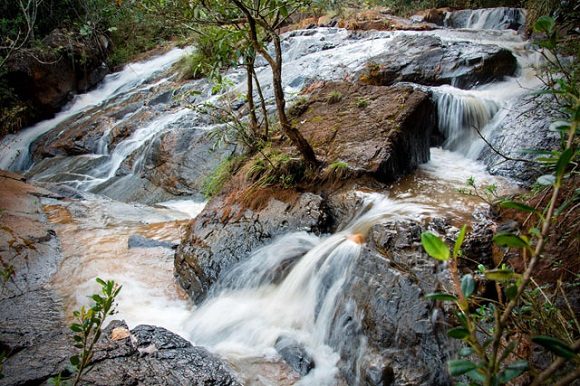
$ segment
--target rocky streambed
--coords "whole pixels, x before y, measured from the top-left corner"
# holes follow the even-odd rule
[[[224,124],[197,108],[207,103],[223,103],[206,79],[179,83],[171,67],[187,50],[176,49],[108,76],[96,90],[78,96],[55,117],[2,140],[1,167],[24,175],[2,172],[3,257],[14,266],[15,276],[6,284],[1,297],[0,341],[8,354],[0,384],[41,384],[64,369],[72,350],[67,326],[71,310],[86,302],[96,276],[115,280],[124,286],[119,299],[119,320],[108,327],[94,357],[95,368],[86,375],[86,384],[344,385],[443,385],[452,383],[444,365],[457,349],[447,337],[446,310],[423,296],[448,284],[446,268],[427,256],[420,245],[420,232],[430,229],[452,240],[463,222],[474,229],[466,243],[465,255],[480,262],[490,258],[494,221],[485,203],[457,192],[469,176],[507,193],[531,181],[539,171],[508,163],[486,148],[477,131],[505,153],[513,154],[523,147],[551,147],[558,139],[545,135],[552,112],[547,102],[542,113],[522,114],[532,104],[527,91],[541,85],[534,75],[539,56],[521,34],[523,10],[499,9],[450,13],[440,20],[407,21],[398,21],[400,30],[364,30],[361,23],[348,28],[320,27],[287,32],[282,39],[285,53],[284,84],[293,121],[327,164],[339,162],[347,166],[343,172],[321,173],[316,183],[287,188],[250,189],[233,183],[206,204],[200,193],[204,178],[227,156],[238,152],[233,145],[215,149],[211,133]],[[244,111],[244,101],[234,96],[245,89],[243,73],[234,69],[226,74],[231,81],[232,109]],[[273,109],[269,67],[263,62],[257,70],[269,108]],[[280,150],[292,151],[282,139],[275,144]]]

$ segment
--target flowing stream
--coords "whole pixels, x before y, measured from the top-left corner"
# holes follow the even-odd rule
[[[109,75],[97,89],[76,97],[61,113],[1,142],[0,168],[23,172],[34,181],[72,189],[82,198],[68,201],[49,199],[43,201],[49,220],[54,223],[61,242],[64,260],[53,282],[70,310],[87,301],[84,296],[95,291],[94,277],[112,278],[123,285],[116,317],[125,319],[131,327],[141,323],[161,325],[224,356],[238,369],[248,384],[272,384],[332,385],[339,382],[338,355],[329,344],[331,319],[343,284],[358,256],[367,233],[374,224],[392,218],[420,218],[437,214],[450,214],[463,222],[480,202],[456,192],[472,176],[480,183],[498,184],[499,189],[511,190],[514,184],[488,175],[483,164],[476,160],[485,143],[478,136],[492,133],[516,99],[539,85],[533,71],[539,57],[515,31],[506,30],[511,20],[524,17],[520,11],[508,21],[505,12],[490,10],[470,13],[459,30],[441,29],[422,32],[395,31],[370,33],[359,40],[350,38],[347,30],[321,27],[285,38],[284,86],[290,100],[312,79],[336,80],[347,78],[363,68],[368,59],[391,49],[389,45],[396,37],[430,35],[445,41],[500,45],[515,54],[519,67],[517,76],[466,91],[452,86],[427,87],[437,104],[440,130],[446,138],[442,148],[431,148],[431,160],[383,194],[362,194],[367,209],[339,232],[320,237],[302,232],[287,234],[254,253],[219,280],[204,303],[194,306],[173,281],[173,245],[180,241],[186,223],[203,209],[204,201],[194,194],[158,194],[144,176],[166,137],[178,131],[176,143],[186,139],[186,133],[209,131],[211,127],[192,106],[215,98],[204,80],[177,85],[169,68],[187,51],[176,48],[158,57],[126,66],[121,72]],[[101,122],[91,149],[81,154],[57,154],[48,158],[33,155],[33,150],[47,134],[55,144],[68,129],[91,119]],[[299,342],[313,358],[317,367],[303,378],[293,375],[281,362],[274,346],[281,336]],[[272,98],[268,68],[264,63],[257,71],[267,97]],[[245,82],[242,72],[229,72],[233,90],[243,91]],[[138,204],[127,198],[138,188],[143,190]],[[170,92],[170,97],[160,103],[156,98]],[[125,135],[118,134],[133,124],[133,130]],[[188,103],[175,102],[177,96]]]

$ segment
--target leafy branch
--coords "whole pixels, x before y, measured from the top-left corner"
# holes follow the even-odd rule
[[[107,317],[115,313],[115,300],[119,293],[122,287],[112,280],[105,281],[97,277],[96,281],[101,287],[100,294],[93,294],[90,298],[95,302],[92,306],[88,308],[84,306],[73,312],[76,321],[70,325],[70,329],[74,332],[74,347],[81,351],[77,354],[73,355],[70,359],[70,364],[73,371],[73,375],[69,377],[65,378],[60,374],[56,377],[48,381],[55,385],[71,385],[76,386],[80,384],[83,375],[91,369],[89,366],[93,357],[95,345],[101,336],[103,325]]]

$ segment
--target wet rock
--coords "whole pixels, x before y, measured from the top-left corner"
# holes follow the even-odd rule
[[[356,172],[370,175],[382,182],[390,182],[414,169],[420,164],[429,161],[429,145],[431,133],[436,125],[435,112],[427,94],[408,87],[398,86],[389,88],[358,84],[338,83],[327,83],[311,95],[308,107],[304,113],[295,117],[298,127],[308,141],[313,144],[320,154],[329,164],[338,161],[346,162],[349,168]]]
[[[49,286],[50,280],[55,273],[62,258],[59,248],[59,242],[52,227],[44,214],[41,201],[43,197],[56,197],[56,195],[46,190],[28,184],[23,177],[0,170],[0,208],[2,227],[0,234],[0,253],[5,270],[11,267],[14,272],[6,283],[2,283],[0,298],[0,347],[8,355],[2,367],[5,378],[0,380],[0,385],[22,384],[29,380],[42,381],[46,371],[57,368],[68,353],[68,343],[59,338],[58,331],[65,330],[62,312],[62,300]],[[42,351],[45,340],[58,341],[58,345],[53,347],[51,351]],[[56,358],[60,354],[64,355]]]
[[[171,130],[164,133],[152,142],[142,175],[154,184],[175,195],[192,194],[199,194],[202,190],[205,179],[219,164],[224,159],[235,151],[234,146],[229,145],[216,147],[215,140],[210,137],[207,130],[202,126],[204,122],[185,122]]]
[[[275,349],[286,362],[297,372],[302,376],[307,375],[315,367],[315,363],[313,359],[301,344],[292,338],[283,336],[278,338],[275,344]]]
[[[365,372],[365,381],[367,386],[389,386],[393,384],[394,380],[394,371],[389,365],[383,364],[381,365],[373,365],[367,368]]]
[[[421,224],[410,221],[397,221],[375,226],[371,231],[368,242],[354,268],[351,277],[345,287],[344,297],[336,315],[351,315],[347,318],[336,318],[329,344],[338,349],[344,362],[343,371],[350,384],[355,384],[356,367],[364,368],[363,378],[368,385],[399,384],[428,385],[447,385],[451,382],[446,370],[446,361],[452,354],[455,345],[445,335],[445,323],[439,319],[443,311],[432,307],[432,302],[425,300],[424,295],[437,289],[439,273],[436,261],[426,255],[420,244],[420,233],[425,229]],[[356,347],[361,347],[360,338],[366,336],[367,357],[356,362]],[[345,319],[354,327],[345,330]],[[360,321],[360,327],[354,326],[358,317]]]
[[[140,235],[130,235],[128,241],[128,248],[157,248],[155,247],[168,248],[172,249],[176,248],[178,244],[172,242],[152,239],[144,237]]]
[[[102,80],[109,70],[104,63],[109,47],[108,39],[104,36],[93,39],[82,40],[65,29],[55,29],[44,40],[45,48],[33,48],[16,50],[6,63],[6,73],[3,77],[10,87],[14,88],[21,100],[33,108],[27,111],[26,124],[30,124],[41,118],[45,118],[56,112],[70,99],[73,94],[84,92],[93,87]]]
[[[411,17],[411,19],[415,19],[417,20],[435,24],[439,26],[443,26],[446,17],[448,12],[450,12],[450,8],[433,8],[418,12],[417,14]]]
[[[94,367],[83,378],[83,384],[92,385],[126,385],[145,384],[168,385],[200,385],[233,386],[240,385],[235,374],[225,363],[202,347],[196,347],[181,337],[163,328],[145,325],[135,327],[126,338],[112,339],[112,332],[120,328],[127,330],[127,326],[122,322],[114,321],[103,331],[103,338],[97,345],[93,360]]]
[[[504,77],[513,75],[517,68],[517,60],[510,51],[494,45],[480,45],[464,42],[443,42],[439,37],[427,35],[417,36],[402,35],[396,37],[385,52],[372,58],[366,69],[358,74],[360,81],[368,84],[388,86],[402,81],[433,86],[447,84],[464,89],[468,89],[474,86],[500,80]]]
[[[558,116],[556,104],[549,94],[539,97],[522,98],[513,102],[509,109],[502,111],[505,115],[500,124],[487,139],[497,152],[486,146],[479,157],[488,167],[490,173],[511,178],[525,186],[529,186],[534,183],[537,177],[546,172],[539,163],[527,162],[535,159],[536,155],[525,150],[542,150],[559,148],[559,134],[555,132],[550,132],[549,128],[554,116]],[[513,158],[507,161],[505,157]]]
[[[199,302],[204,298],[209,288],[219,277],[236,263],[248,257],[253,250],[271,241],[275,237],[293,231],[303,230],[317,233],[325,229],[327,217],[322,196],[310,193],[297,194],[293,197],[279,200],[273,196],[266,197],[262,209],[251,209],[236,203],[230,203],[223,197],[212,200],[196,218],[191,225],[177,250],[175,260],[175,270],[179,282],[195,301]]]

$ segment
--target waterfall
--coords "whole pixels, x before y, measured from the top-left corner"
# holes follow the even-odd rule
[[[444,148],[460,152],[468,156],[478,156],[470,151],[471,147],[479,138],[478,130],[480,134],[487,123],[488,124],[499,110],[501,106],[498,102],[490,99],[480,97],[474,93],[448,87],[445,87],[435,91],[438,115],[438,127],[440,132],[444,135],[445,139],[443,146]]]
[[[526,15],[524,10],[520,8],[514,8],[500,7],[498,8],[493,8],[470,10],[463,10],[447,13],[444,23],[445,26],[453,28],[462,28],[484,30],[501,30],[512,29],[518,31],[525,25],[525,21]]]
[[[250,258],[236,266],[215,285],[208,299],[195,310],[185,328],[190,331],[189,339],[195,343],[207,346],[228,357],[270,357],[276,354],[275,345],[278,338],[288,338],[298,342],[314,359],[316,368],[300,381],[304,385],[333,385],[338,371],[337,364],[339,357],[331,343],[336,320],[341,315],[336,315],[343,295],[342,289],[361,252],[364,239],[373,225],[388,218],[414,217],[426,213],[427,208],[416,204],[391,200],[375,193],[366,199],[366,210],[344,230],[329,236],[319,237],[302,232],[287,234],[274,242],[254,252]]]
[[[124,100],[138,92],[151,87],[167,80],[162,78],[159,82],[152,84],[147,84],[147,82],[181,58],[185,50],[176,48],[163,55],[147,61],[129,64],[122,71],[108,75],[96,89],[87,93],[78,95],[53,118],[38,123],[16,134],[7,136],[0,144],[0,169],[15,171],[24,171],[31,166],[31,162],[29,148],[34,141],[66,120],[91,108],[97,106],[114,98],[121,95]]]
[[[316,367],[299,382],[303,385],[335,385],[340,369],[359,369],[366,356],[365,338],[360,331],[362,313],[345,289],[364,247],[364,241],[373,225],[389,219],[422,216],[436,208],[450,217],[470,216],[475,205],[453,195],[469,176],[481,181],[496,181],[486,173],[484,164],[474,162],[485,144],[478,133],[490,136],[501,123],[514,98],[526,92],[522,74],[527,74],[533,60],[521,57],[528,48],[520,36],[511,31],[477,31],[461,30],[353,32],[335,28],[317,28],[284,35],[284,88],[289,101],[314,81],[353,80],[367,63],[382,56],[393,57],[393,40],[398,36],[434,36],[451,45],[457,42],[500,45],[516,54],[521,68],[519,77],[465,91],[451,86],[418,86],[432,93],[438,116],[438,129],[445,138],[442,149],[431,149],[431,160],[406,180],[390,187],[392,200],[380,195],[368,195],[364,208],[352,222],[333,235],[318,236],[302,232],[289,233],[258,249],[235,266],[223,271],[203,303],[195,307],[173,293],[173,298],[167,298],[165,284],[173,279],[173,251],[165,249],[160,260],[157,251],[124,251],[137,223],[148,220],[146,213],[130,204],[118,206],[113,201],[73,211],[83,214],[86,230],[80,240],[74,222],[66,223],[71,252],[68,262],[61,267],[60,289],[72,296],[91,292],[86,283],[93,282],[93,276],[113,277],[125,286],[119,301],[119,315],[131,324],[148,323],[164,326],[181,334],[195,344],[206,346],[233,362],[253,358],[281,361],[275,342],[282,338],[295,342],[313,358]],[[97,89],[76,97],[64,110],[53,118],[6,138],[0,145],[0,168],[27,172],[33,180],[59,183],[122,200],[141,187],[136,185],[152,177],[145,174],[157,145],[173,157],[179,151],[190,152],[184,133],[212,130],[213,125],[183,103],[173,100],[156,105],[151,101],[165,94],[182,97],[192,104],[218,100],[219,95],[209,96],[211,85],[203,80],[173,86],[170,76],[162,73],[183,55],[184,50],[176,49],[145,62],[128,65],[122,72],[109,75]],[[110,124],[95,138],[94,147],[86,154],[67,154],[43,159],[33,165],[28,149],[44,135],[63,133],[90,113],[95,106]],[[475,29],[500,29],[515,28],[524,21],[524,12],[518,9],[502,8],[492,10],[458,11],[447,15],[446,23],[453,27]],[[190,200],[174,200],[181,192],[158,198],[154,189],[164,190],[164,185],[151,183],[142,189],[150,202],[182,212],[180,216],[173,214],[170,221],[196,215],[205,204]],[[259,57],[256,71],[267,101],[272,102],[271,72]],[[235,93],[243,94],[245,86],[243,71],[235,69],[224,73]],[[343,353],[344,335],[357,334],[359,345],[346,351],[357,354],[347,359],[338,357]],[[178,165],[191,169],[209,163],[209,151]],[[138,213],[112,229],[110,220],[116,216],[123,218],[123,212]],[[93,223],[90,217],[104,213],[103,207],[113,209],[102,222]],[[136,233],[159,237],[153,225]],[[177,186],[182,182],[173,175],[164,176]],[[162,275],[151,282],[147,269]],[[111,244],[106,261],[103,257],[107,239]],[[136,109],[110,109],[125,103]],[[86,194],[86,202],[96,201],[95,195]],[[125,124],[132,123],[125,133],[119,134]],[[157,95],[154,87],[166,85]],[[197,93],[189,101],[188,90]],[[69,279],[79,277],[73,285]]]

